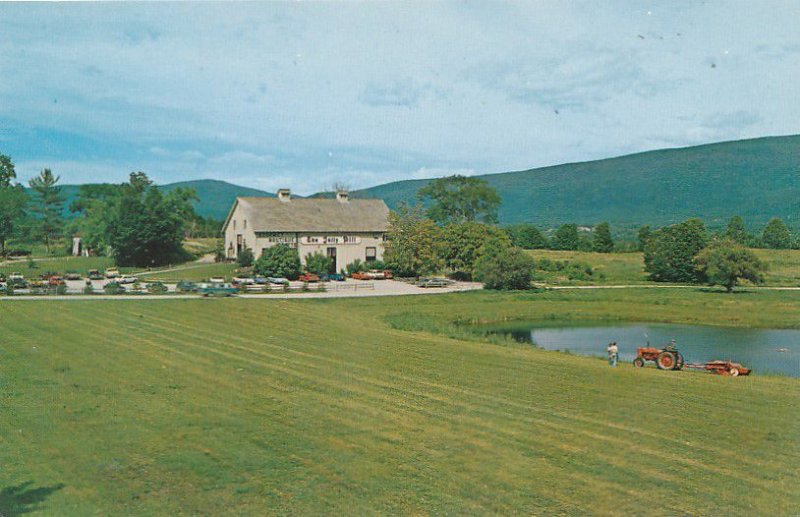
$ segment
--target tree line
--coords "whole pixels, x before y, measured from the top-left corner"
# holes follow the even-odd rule
[[[17,182],[14,164],[10,157],[0,154],[0,255],[5,256],[9,250],[7,245],[10,240],[29,244],[39,242],[44,244],[47,254],[51,253],[57,245],[71,247],[71,236],[80,236],[83,247],[98,255],[111,254],[118,265],[146,267],[178,262],[190,257],[181,244],[186,236],[218,236],[221,223],[212,219],[204,219],[195,213],[192,203],[197,199],[193,190],[179,188],[163,194],[143,172],[130,173],[128,182],[116,185],[110,184],[82,185],[75,200],[68,207],[72,217],[64,217],[65,197],[58,183],[60,178],[47,168],[28,182],[31,195]]]

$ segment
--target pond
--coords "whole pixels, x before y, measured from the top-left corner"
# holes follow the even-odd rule
[[[774,373],[796,377],[800,377],[800,330],[786,329],[757,329],[645,323],[614,325],[596,325],[547,326],[540,324],[520,323],[498,327],[483,327],[487,333],[508,335],[521,342],[526,342],[547,350],[567,351],[578,354],[604,357],[607,344],[615,340],[618,344],[621,362],[631,362],[636,356],[636,348],[642,346],[662,347],[673,340],[688,362],[698,363],[718,359],[728,359],[753,369],[755,374]]]

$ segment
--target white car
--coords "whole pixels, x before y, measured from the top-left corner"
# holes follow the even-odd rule
[[[246,277],[236,277],[232,280],[234,284],[247,285],[254,285],[256,284],[256,280],[252,278]]]
[[[22,274],[18,272],[13,272],[8,275],[8,279],[9,281],[14,280],[24,280],[24,278]]]
[[[117,268],[110,268],[105,271],[105,277],[108,279],[114,279],[120,277],[120,274]]]
[[[221,284],[225,283],[225,279],[222,277],[213,277],[209,279],[209,283],[214,284]]]
[[[130,275],[122,275],[117,281],[121,284],[131,284],[135,283],[139,280],[136,276]]]

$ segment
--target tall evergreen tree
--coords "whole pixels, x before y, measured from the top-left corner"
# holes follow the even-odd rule
[[[61,187],[57,186],[60,177],[54,175],[50,169],[45,168],[39,175],[28,182],[34,193],[34,202],[32,210],[37,217],[38,234],[43,239],[48,254],[50,253],[52,241],[62,235],[63,226],[63,206],[65,200],[61,193]]]
[[[593,241],[593,250],[597,252],[606,253],[612,252],[614,248],[614,244],[610,230],[610,225],[606,222],[602,222],[594,228]]]
[[[736,215],[731,218],[727,226],[725,233],[725,237],[739,244],[747,244],[748,238],[742,217]]]
[[[767,224],[763,232],[762,239],[765,246],[772,249],[787,249],[791,248],[792,242],[792,238],[789,229],[786,225],[780,218],[774,217]]]

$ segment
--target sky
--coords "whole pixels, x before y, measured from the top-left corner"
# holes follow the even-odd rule
[[[0,153],[12,156],[21,182],[49,166],[64,184],[125,181],[130,172],[142,170],[159,183],[208,178],[273,191],[284,186],[305,195],[343,184],[355,189],[397,180],[500,172],[617,156],[641,151],[755,137],[800,133],[800,1],[565,1],[508,2],[36,3],[0,3]]]

